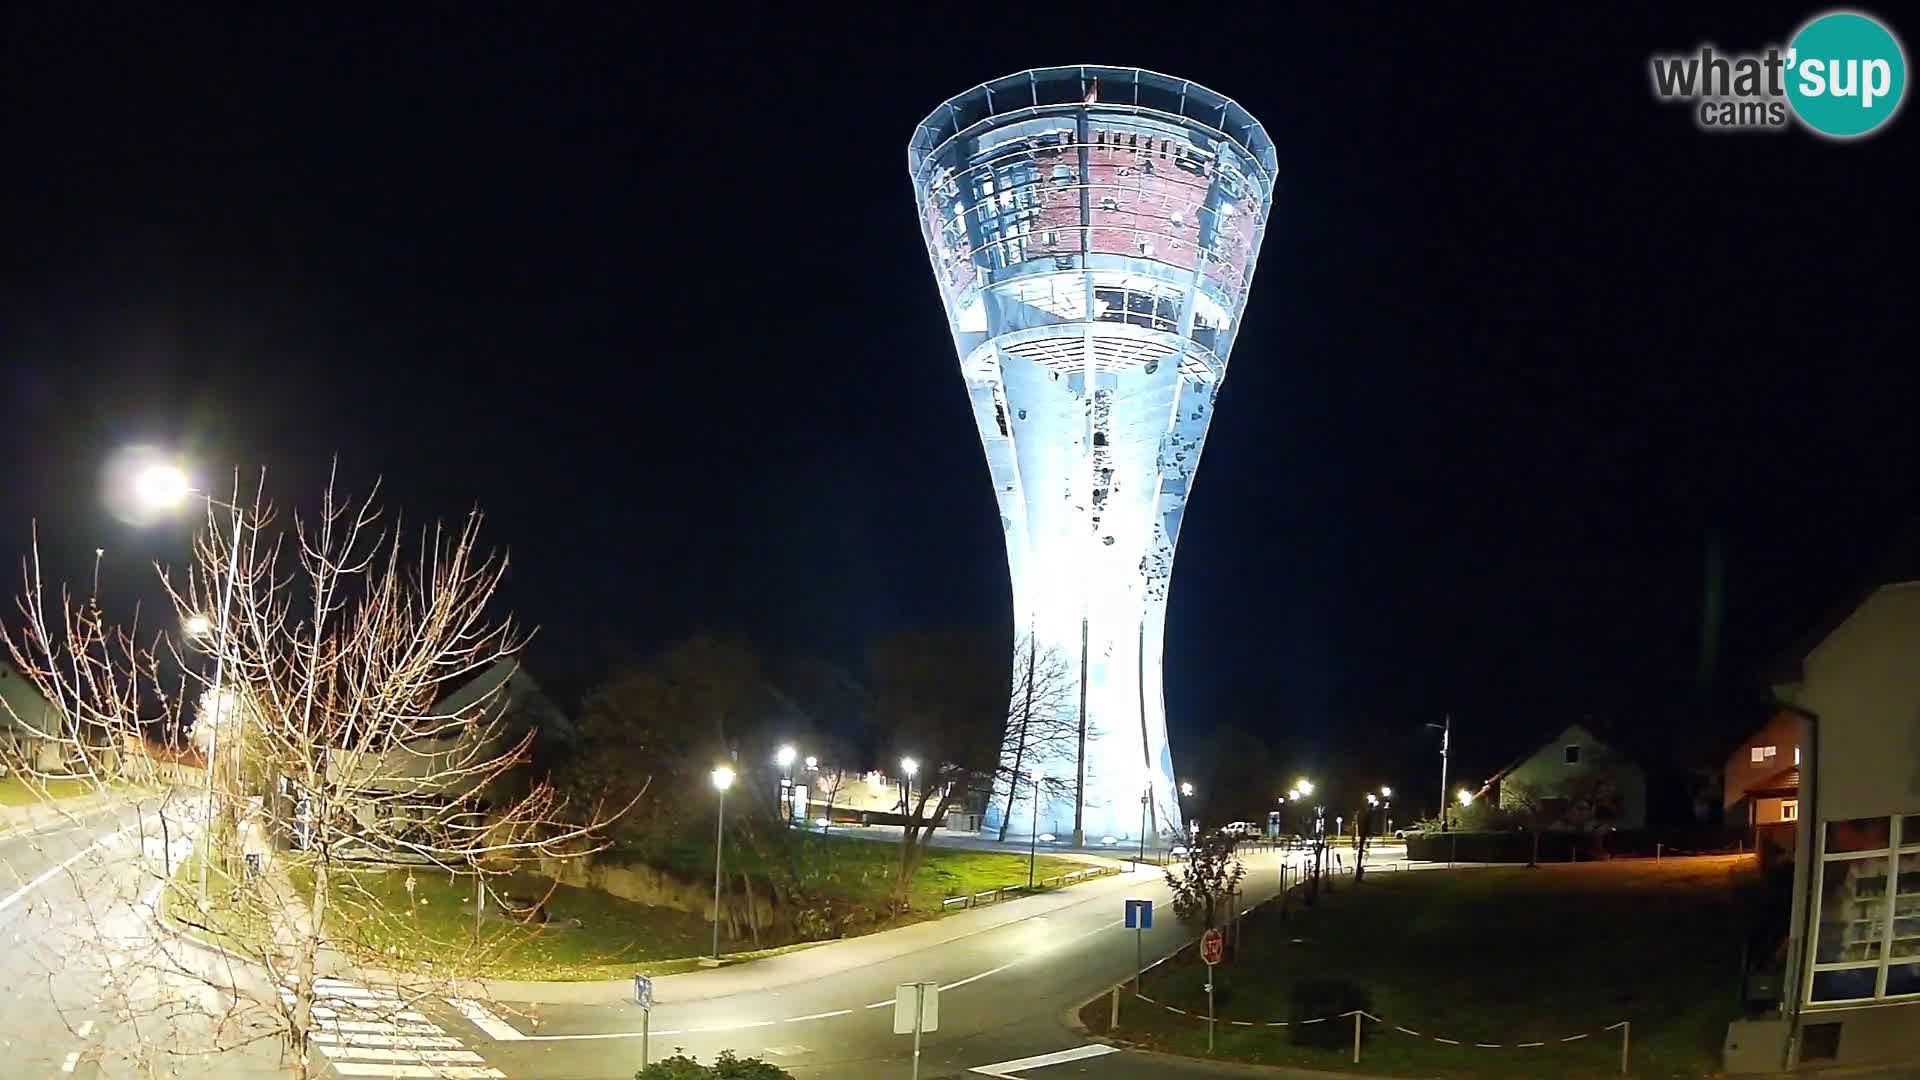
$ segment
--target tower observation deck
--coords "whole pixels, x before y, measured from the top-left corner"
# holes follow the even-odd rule
[[[1263,236],[1277,163],[1272,140],[1241,105],[1191,82],[1134,68],[1078,66],[1030,70],[982,84],[941,104],[915,129],[908,155],[920,221],[999,503],[1011,577],[1018,673],[1054,665],[1068,688],[1048,703],[1079,737],[1024,746],[1028,725],[1011,724],[1003,765],[1021,781],[1002,785],[986,816],[988,828],[1047,832],[1088,842],[1170,834],[1181,820],[1166,727],[1161,665],[1167,591],[1180,526]],[[1032,804],[1035,774],[1048,778],[1037,810]]]

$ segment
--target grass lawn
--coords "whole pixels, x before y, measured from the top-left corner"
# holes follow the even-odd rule
[[[1726,1022],[1734,1017],[1741,940],[1760,877],[1750,855],[1728,857],[1374,874],[1284,921],[1266,912],[1248,932],[1243,954],[1220,968],[1216,991],[1217,1017],[1260,1022],[1308,1018],[1292,1013],[1292,989],[1303,980],[1332,977],[1354,981],[1372,997],[1368,1011],[1388,1022],[1370,1032],[1359,1067],[1351,1065],[1351,1021],[1331,1021],[1345,1034],[1337,1050],[1294,1045],[1291,1028],[1216,1026],[1216,1056],[1253,1062],[1400,1075],[1463,1077],[1618,1077],[1620,1033],[1600,1028],[1630,1019],[1632,1069],[1638,1076],[1689,1077],[1717,1073]],[[1177,1053],[1205,1056],[1206,1022],[1122,997],[1121,1038]],[[1147,995],[1205,1017],[1204,966],[1192,962],[1148,977]],[[1103,997],[1082,1014],[1095,1031],[1105,1031],[1108,1003]],[[1461,1041],[1458,1047],[1398,1033],[1391,1024]],[[1582,1032],[1598,1033],[1575,1043],[1557,1041]],[[1505,1044],[1499,1049],[1474,1047],[1475,1042]]]
[[[630,902],[597,890],[554,884],[530,874],[494,880],[478,948],[475,944],[473,879],[416,869],[410,916],[406,869],[336,871],[334,896],[340,901],[328,914],[326,932],[361,957],[403,967],[458,958],[463,970],[500,979],[587,980],[622,978],[635,973],[668,974],[693,969],[712,946],[712,926],[702,915]],[[864,931],[939,915],[943,898],[1027,882],[1027,859],[1013,854],[933,849],[913,880],[907,917],[862,925]],[[854,839],[799,835],[806,847],[799,866],[810,887],[854,902],[876,904],[884,899],[897,857],[897,846]],[[542,926],[499,918],[501,894],[523,907],[542,900],[549,918]],[[786,941],[771,935],[766,940],[775,947],[751,951],[723,938],[722,947],[732,959],[757,958],[821,943]],[[1083,868],[1086,864],[1042,855],[1036,875],[1044,877]],[[290,858],[287,867],[297,893],[311,895],[311,870]],[[727,869],[731,874],[754,862],[752,854],[728,849]]]
[[[174,926],[202,939],[251,957],[261,956],[271,933],[271,920],[256,896],[241,888],[215,865],[209,868],[208,889],[208,911],[202,912],[198,909],[200,852],[198,848],[175,864],[173,876],[162,894],[160,907],[163,917]]]
[[[406,869],[336,871],[333,876],[336,902],[327,914],[327,934],[366,960],[400,968],[458,958],[464,972],[500,979],[587,980],[622,978],[636,973],[665,974],[692,969],[711,946],[711,925],[700,915],[627,902],[599,891],[552,884],[529,874],[493,879],[479,945],[475,945],[474,879],[416,869],[410,917]],[[501,916],[500,896],[508,897],[522,908],[542,900],[550,920],[540,926]],[[300,895],[311,895],[311,869],[289,862],[289,876]],[[728,951],[734,957],[769,955],[782,949],[748,954]]]
[[[17,775],[0,776],[0,806],[26,806],[36,804],[44,800],[25,779]],[[58,800],[92,793],[96,787],[94,781],[84,778],[51,778],[37,783],[44,788],[47,798]]]
[[[793,847],[787,862],[800,888],[859,904],[877,904],[886,900],[899,860],[899,843],[797,831],[790,836]],[[935,847],[930,847],[909,886],[907,905],[911,915],[939,915],[943,899],[1010,886],[1025,886],[1030,875],[1027,854]],[[710,880],[714,866],[712,845],[683,845],[665,852],[662,861],[690,880]],[[725,852],[726,872],[765,874],[766,862],[755,853],[733,844]],[[1034,881],[1088,868],[1086,863],[1043,853],[1037,857]]]

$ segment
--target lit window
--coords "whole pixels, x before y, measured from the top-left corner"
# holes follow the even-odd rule
[[[1781,803],[1780,821],[1798,821],[1798,799],[1784,799]]]
[[[1801,754],[1799,746],[1795,746],[1793,755],[1794,763],[1797,767],[1801,762]]]
[[[1815,952],[1809,975],[1808,998],[1815,1003],[1920,997],[1920,927],[1910,913],[1920,910],[1920,815],[1901,818],[1868,818],[1826,822],[1821,829],[1817,903],[1813,918]],[[1782,820],[1798,820],[1797,800],[1782,800]]]
[[[1581,747],[1578,745],[1566,745],[1564,748],[1564,760],[1565,764],[1572,765],[1579,764]]]
[[[1767,759],[1771,759],[1775,757],[1777,753],[1777,746],[1770,745],[1765,748],[1765,756]]]

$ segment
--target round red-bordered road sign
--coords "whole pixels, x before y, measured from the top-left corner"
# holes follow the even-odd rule
[[[1223,947],[1222,937],[1218,929],[1208,929],[1203,935],[1200,943],[1201,955],[1204,962],[1210,965],[1219,963],[1222,957]]]

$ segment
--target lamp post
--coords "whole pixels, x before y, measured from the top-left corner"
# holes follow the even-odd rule
[[[900,762],[905,778],[904,786],[903,805],[906,815],[911,820],[917,818],[912,801],[912,783],[918,767],[918,762],[913,757],[903,757]]]
[[[1190,782],[1182,781],[1179,786],[1179,791],[1183,800],[1192,798],[1194,794],[1194,785]],[[1190,836],[1193,831],[1190,817],[1187,822],[1182,822],[1181,826]],[[1181,808],[1183,818],[1188,818],[1191,813],[1183,801]]]
[[[208,866],[211,858],[214,822],[214,774],[218,750],[218,733],[226,700],[223,683],[225,658],[228,650],[228,612],[237,574],[238,554],[243,516],[238,504],[219,503],[207,492],[196,492],[206,499],[210,511],[215,504],[233,510],[233,529],[217,621],[216,657],[210,694],[202,700],[211,702],[214,715],[208,721],[208,739],[204,754],[205,809],[203,826],[208,846],[201,854],[198,881],[198,903],[201,911],[208,909]],[[134,478],[135,496],[150,509],[178,509],[195,491],[183,469],[174,464],[154,463],[141,470]],[[212,629],[205,614],[195,613],[186,620],[187,633],[200,638]]]
[[[1392,835],[1391,820],[1391,804],[1392,788],[1384,785],[1379,791],[1384,804],[1385,824],[1384,832],[1388,835]]]
[[[1427,723],[1427,727],[1442,730],[1442,739],[1440,755],[1442,759],[1440,785],[1441,832],[1447,831],[1446,794],[1450,745],[1450,729],[1451,719],[1449,713],[1444,715],[1442,724]]]
[[[1460,788],[1457,793],[1457,800],[1462,810],[1470,806],[1473,801],[1473,795],[1465,788]]]
[[[780,805],[784,824],[790,827],[793,816],[793,797],[792,766],[798,755],[796,750],[791,744],[780,746],[774,759],[782,771],[780,782]]]
[[[721,886],[722,880],[722,850],[724,834],[724,802],[726,792],[735,779],[734,771],[730,767],[723,765],[713,769],[709,777],[718,795],[716,819],[716,842],[714,892],[713,961],[717,964],[720,958]]]
[[[1039,812],[1041,787],[1045,776],[1036,770],[1033,777],[1032,833],[1030,840],[1029,893],[1035,886],[1035,869],[1037,862],[1038,814]]]

